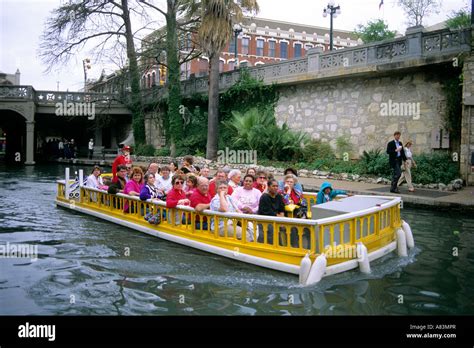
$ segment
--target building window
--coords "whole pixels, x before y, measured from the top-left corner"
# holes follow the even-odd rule
[[[229,60],[228,62],[229,70],[234,70],[235,68],[235,61],[233,60]]]
[[[156,74],[154,70],[152,73],[152,81],[151,86],[155,86],[156,84]]]
[[[249,54],[249,38],[242,38],[242,54]]]
[[[219,71],[220,73],[224,71],[224,65],[225,61],[221,60],[219,62]]]
[[[258,39],[257,42],[257,46],[256,55],[259,56],[263,56],[264,54],[264,40],[260,39]]]
[[[199,69],[198,76],[204,76],[208,75],[209,68],[209,64],[207,60],[203,59],[202,58],[199,62]]]
[[[268,56],[271,57],[275,57],[275,52],[276,42],[274,41],[269,41],[268,43],[269,49]]]
[[[294,57],[296,58],[301,57],[302,53],[301,55],[301,51],[302,45],[299,43],[298,43],[294,45]]]
[[[250,63],[249,62],[245,60],[246,61],[242,61],[241,60],[240,65],[241,68],[245,68],[250,66]]]
[[[229,44],[229,48],[228,52],[230,53],[234,53],[235,55],[235,35],[230,42]]]
[[[288,43],[286,42],[280,42],[280,58],[288,58]]]

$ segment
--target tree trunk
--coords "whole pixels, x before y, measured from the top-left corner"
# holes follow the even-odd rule
[[[146,140],[145,131],[145,122],[142,107],[142,102],[140,88],[140,77],[136,53],[134,45],[132,29],[128,5],[128,0],[121,0],[121,4],[123,13],[122,17],[124,21],[126,34],[127,56],[129,63],[129,67],[128,71],[131,90],[131,103],[132,121],[135,146],[142,144],[145,144]]]
[[[177,40],[177,24],[176,17],[177,15],[176,0],[167,0],[167,14],[166,18],[167,22],[167,33],[166,37],[167,51],[168,81],[167,85],[168,89],[168,111],[170,143],[171,156],[175,158],[180,149],[176,141],[183,139],[183,124],[181,112],[185,112],[181,102],[180,77],[180,71]]]
[[[214,53],[210,58],[209,90],[208,115],[208,126],[206,150],[206,159],[217,160],[218,132],[218,125],[219,121],[218,116],[219,94],[219,53]]]

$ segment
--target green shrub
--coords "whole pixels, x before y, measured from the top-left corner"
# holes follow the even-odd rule
[[[360,162],[353,161],[349,161],[337,160],[338,161],[334,161],[332,166],[330,170],[334,173],[342,173],[357,174],[361,174],[361,169]]]
[[[349,154],[349,158],[350,158],[352,147],[348,135],[343,135],[345,136],[339,136],[336,140],[337,155],[341,158],[343,158],[345,153]]]
[[[236,111],[232,112],[233,116],[230,120],[224,121],[223,124],[229,131],[230,138],[235,149],[256,150],[259,157],[275,160],[284,161],[297,160],[303,158],[303,148],[308,141],[308,136],[303,132],[291,131],[285,122],[281,127],[277,126],[275,118],[273,114],[273,109],[267,108],[263,109],[253,108],[243,113]]]
[[[313,139],[306,144],[303,150],[303,157],[304,161],[308,163],[312,163],[317,160],[324,159],[334,160],[335,158],[334,152],[329,143],[318,140]]]
[[[170,156],[170,150],[167,146],[166,148],[164,147],[165,148],[156,149],[154,155],[154,156],[165,157]]]
[[[153,156],[155,153],[155,148],[150,144],[141,144],[137,146],[134,152],[134,155],[141,156]]]
[[[374,150],[364,151],[361,157],[359,162],[360,166],[360,172],[364,174],[387,177],[391,177],[391,168],[389,164],[388,155],[381,150],[383,149],[376,149]]]
[[[459,168],[457,162],[453,162],[451,156],[447,153],[436,152],[429,154],[424,154],[417,156],[413,156],[417,164],[417,168],[411,168],[413,183],[429,184],[430,183],[442,183],[447,184],[459,176]]]

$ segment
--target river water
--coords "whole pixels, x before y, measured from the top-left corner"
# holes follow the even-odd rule
[[[411,226],[415,237],[416,247],[407,258],[400,259],[393,253],[372,264],[372,274],[366,275],[353,271],[323,279],[318,285],[305,288],[298,286],[298,277],[238,262],[175,244],[94,218],[55,207],[56,180],[63,177],[64,167],[60,165],[10,168],[0,165],[0,245],[37,245],[38,257],[37,261],[26,258],[0,258],[0,315],[250,315],[273,315],[404,314],[411,315],[474,314],[474,217],[467,214],[441,212],[419,209],[403,209],[402,216]]]

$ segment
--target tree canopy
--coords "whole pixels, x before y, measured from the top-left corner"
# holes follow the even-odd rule
[[[388,25],[381,19],[374,21],[370,21],[365,25],[359,24],[354,31],[358,38],[360,38],[364,43],[368,43],[387,39],[391,39],[395,37],[396,31],[389,30]]]

